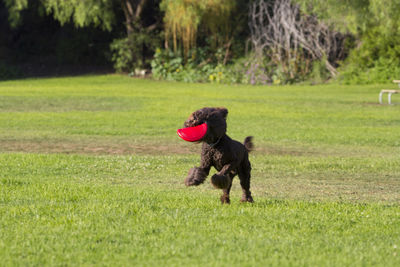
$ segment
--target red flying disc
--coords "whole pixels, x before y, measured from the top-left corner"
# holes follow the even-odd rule
[[[197,126],[184,128],[180,129],[177,130],[177,134],[184,140],[186,141],[193,142],[201,140],[205,135],[207,131],[208,128],[206,123],[204,123],[202,124]]]

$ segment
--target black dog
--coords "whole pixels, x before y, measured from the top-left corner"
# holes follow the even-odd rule
[[[254,202],[250,190],[251,165],[248,158],[248,153],[253,149],[252,136],[246,137],[243,144],[230,138],[226,133],[227,128],[226,119],[228,112],[227,108],[210,108],[206,107],[192,113],[188,119],[184,122],[184,127],[191,127],[206,123],[208,127],[207,133],[200,141],[202,142],[201,163],[199,167],[191,168],[188,175],[185,180],[186,186],[196,186],[204,182],[210,171],[211,165],[219,172],[211,177],[212,184],[217,188],[223,189],[223,194],[220,199],[222,203],[230,203],[229,195],[232,184],[232,179],[238,174],[243,193],[241,202]]]

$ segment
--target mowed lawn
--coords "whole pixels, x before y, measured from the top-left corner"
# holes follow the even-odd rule
[[[0,266],[158,266],[379,266],[400,266],[400,96],[393,95],[393,102],[399,105],[378,105],[378,94],[381,88],[396,88],[392,85],[346,86],[336,84],[312,86],[252,86],[175,83],[136,79],[115,75],[0,82]],[[184,142],[175,134],[191,112],[205,106],[223,106],[228,108],[228,134],[241,142],[248,135],[254,136],[256,150],[251,153],[253,204],[239,204],[241,193],[239,182],[235,179],[231,195],[232,205],[220,205],[218,192],[208,182],[196,188],[186,188],[183,183],[188,170],[199,163],[200,145]]]

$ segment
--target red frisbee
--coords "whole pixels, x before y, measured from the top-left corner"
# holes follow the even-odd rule
[[[177,130],[177,134],[184,140],[186,141],[193,142],[201,140],[205,135],[207,131],[208,128],[206,123],[204,123],[202,124],[197,126],[184,128],[180,129]]]

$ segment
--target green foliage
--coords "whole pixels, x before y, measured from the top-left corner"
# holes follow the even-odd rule
[[[158,5],[159,1],[133,1],[95,0],[73,0],[69,1],[61,0],[42,0],[35,2],[30,2],[28,7],[28,0],[19,0],[14,2],[7,0],[6,6],[10,14],[10,20],[13,25],[16,25],[20,19],[21,10],[28,8],[32,10],[37,9],[52,16],[56,20],[63,26],[73,23],[75,27],[97,27],[103,30],[111,31],[112,27],[119,22],[124,21],[126,33],[126,37],[114,40],[110,47],[115,68],[119,72],[130,72],[137,68],[142,68],[149,67],[149,60],[152,56],[155,48],[160,45],[160,39],[158,31],[154,30],[158,27],[157,20]],[[55,48],[58,54],[69,59],[74,57],[67,53],[73,49],[68,50],[68,46],[75,46],[75,42],[71,42],[61,43],[60,46]],[[82,42],[83,49],[87,48],[90,44]],[[96,43],[110,42],[102,40]],[[70,60],[59,60],[64,63]],[[121,6],[123,10],[127,12],[120,12]],[[114,34],[114,36],[121,36],[121,34]]]
[[[303,49],[299,49],[295,51],[291,51],[287,52],[287,57],[284,61],[275,55],[278,55],[272,52],[267,53],[271,55],[271,56],[264,59],[267,71],[272,79],[276,84],[291,84],[304,81],[309,78],[313,71],[313,65],[315,68],[320,67],[318,64],[314,65],[313,64],[313,60],[307,56],[305,51]]]
[[[77,27],[84,27],[92,24],[96,26],[101,26],[102,28],[110,31],[115,20],[115,15],[113,11],[113,0],[104,0],[100,1],[96,0],[87,0],[83,1],[79,0],[72,0],[68,1],[60,0],[42,0],[42,2],[45,7],[48,14],[53,14],[54,18],[58,20],[62,25],[72,20]]]
[[[114,69],[118,72],[132,72],[135,68],[143,66],[142,58],[140,55],[141,50],[139,46],[135,46],[127,37],[122,39],[116,39],[111,43],[110,48],[112,52],[112,60],[114,63]],[[136,55],[137,60],[134,59]]]
[[[400,77],[400,61],[390,58],[380,58],[374,63],[374,67],[366,68],[357,64],[350,63],[344,67],[341,75],[340,80],[347,84],[361,84],[382,83],[386,83]]]
[[[310,62],[306,60],[289,61],[289,65],[283,65],[278,61],[273,61],[267,57],[262,58],[258,58],[252,55],[234,60],[231,64],[223,65],[218,58],[220,58],[220,50],[212,57],[207,57],[210,51],[205,49],[197,49],[191,50],[189,59],[185,62],[184,57],[179,53],[168,50],[157,49],[151,64],[153,77],[159,80],[179,81],[190,82],[204,82],[234,84],[236,83],[243,84],[260,85],[273,84],[277,85],[282,84],[291,84],[297,82],[301,82],[310,79],[315,83],[325,82],[329,77],[329,73],[325,71],[323,63],[318,61],[312,67]],[[295,68],[295,76],[290,75],[287,68]],[[214,57],[214,61],[209,59]]]
[[[115,15],[112,8],[113,0],[104,0],[100,1],[96,0],[87,0],[83,1],[77,0],[66,1],[60,0],[42,0],[43,4],[46,8],[47,14],[53,14],[54,18],[58,20],[62,24],[63,24],[72,20],[77,27],[84,27],[93,24],[96,26],[101,26],[102,28],[110,31],[115,20]]]
[[[319,19],[333,26],[338,30],[344,32],[349,31],[356,34],[360,31],[364,31],[368,26],[369,22],[368,21],[372,16],[370,8],[370,3],[374,1],[383,1],[381,0],[351,0],[353,1],[345,0],[328,0],[324,1],[316,0],[293,0],[300,4],[304,12],[317,15]],[[388,0],[393,2],[397,0]]]
[[[46,15],[45,10],[40,1],[29,1],[29,7],[21,13],[20,24],[16,28],[11,28],[7,21],[7,16],[1,17],[0,22],[0,55],[2,63],[8,65],[6,71],[9,72],[13,69],[19,68],[21,71],[17,72],[19,78],[39,75],[42,76],[73,74],[88,72],[92,73],[101,70],[110,70],[110,55],[109,43],[119,35],[117,31],[109,32],[90,26],[83,28],[76,28],[72,22],[67,23],[63,26],[50,15]],[[7,9],[4,4],[0,4],[0,14],[7,14]]]
[[[362,41],[362,45],[358,48],[352,51],[341,71],[341,79],[346,83],[384,83],[400,77],[400,35],[386,36],[381,33],[378,28],[371,28],[368,32],[364,34]]]
[[[386,82],[399,77],[400,49],[400,11],[400,2],[396,0],[360,0],[354,1],[338,0],[321,1],[311,0],[299,0],[305,10],[315,13],[326,22],[341,30],[349,31],[356,35],[358,42],[357,46],[351,51],[350,56],[342,65],[340,72],[340,79],[347,83],[377,83]]]
[[[157,79],[172,80],[179,80],[183,66],[183,58],[179,55],[170,50],[162,50],[158,48],[151,63],[153,77]]]
[[[306,81],[311,83],[314,84],[320,84],[325,82],[331,78],[330,74],[327,70],[325,66],[324,59],[320,61],[313,61],[312,64],[311,72],[308,74],[307,79]]]
[[[8,19],[11,26],[11,27],[15,27],[20,23],[21,15],[21,11],[28,7],[28,0],[4,0],[6,6],[8,10],[9,15]]]
[[[92,24],[96,26],[100,26],[104,29],[111,31],[112,25],[115,21],[115,15],[113,9],[113,0],[104,0],[100,1],[96,0],[84,0],[86,1],[74,0],[67,1],[61,0],[40,0],[48,14],[53,14],[54,18],[58,20],[62,25],[72,20],[77,27],[84,27]],[[28,0],[5,0],[5,4],[9,11],[9,19],[11,26],[16,27],[20,22],[21,16],[20,12],[28,7]]]
[[[265,62],[266,62],[265,58],[255,58],[253,54],[249,56],[236,60],[232,65],[228,66],[232,77],[234,77],[234,81],[238,83],[248,84],[255,85],[264,85],[273,82],[267,70]]]
[[[118,72],[134,72],[135,69],[140,69],[144,68],[149,67],[150,63],[150,56],[160,44],[160,40],[156,34],[153,34],[139,28],[138,28],[136,32],[132,34],[125,38],[115,40],[111,43],[110,48],[113,53],[112,56],[112,60],[114,63],[114,69]]]
[[[176,53],[170,50],[165,50],[157,49],[151,64],[153,77],[159,80],[191,82],[198,82],[223,83],[230,84],[234,83],[255,84],[265,84],[267,80],[262,80],[263,73],[261,69],[257,69],[255,74],[251,73],[246,73],[250,67],[246,60],[240,59],[236,61],[236,63],[229,65],[225,65],[217,62],[220,54],[218,51],[214,56],[216,61],[211,60],[206,56],[210,53],[204,49],[197,48],[190,51],[189,55],[190,57],[185,61],[180,52]],[[251,82],[254,80],[258,80],[255,82]]]
[[[185,63],[184,58],[180,52],[174,52],[170,50],[165,50],[157,49],[151,64],[152,68],[152,73],[154,78],[172,81],[197,82],[210,82],[221,83],[225,82],[225,77],[223,73],[225,70],[224,66],[215,62],[210,62],[206,57],[209,53],[204,49],[194,49],[190,51],[189,56]]]
[[[22,22],[22,11],[27,9],[39,11],[42,15],[46,13],[64,25],[72,22],[77,27],[93,26],[110,31],[114,25],[125,25],[128,36],[115,40],[110,46],[115,69],[119,72],[131,72],[138,68],[148,68],[156,47],[160,47],[160,36],[157,28],[159,7],[164,11],[165,43],[174,51],[174,55],[156,53],[152,66],[155,78],[159,79],[221,83],[274,84],[290,84],[310,79],[314,82],[327,80],[320,62],[311,63],[299,54],[297,58],[286,62],[280,58],[269,57],[256,60],[244,57],[245,41],[248,37],[247,20],[248,1],[211,0],[201,1],[190,0],[130,1],[133,10],[129,12],[127,5],[120,6],[125,2],[110,0],[70,0],[41,0],[37,1],[21,0],[4,0],[4,5],[8,13],[8,20],[11,26],[15,28]],[[340,80],[346,83],[372,83],[388,81],[399,78],[400,38],[400,0],[329,0],[325,1],[315,0],[293,0],[301,5],[303,12],[316,14],[318,18],[336,29],[353,35],[355,39],[349,58],[341,63],[340,72]],[[53,44],[56,56],[67,59],[58,62],[76,63],[80,57],[75,51],[85,54],[88,47],[85,38],[75,41]],[[17,71],[3,67],[2,76],[12,77]],[[18,53],[22,59],[27,51],[23,40],[17,48],[25,51]],[[77,48],[84,42],[81,49],[68,49],[69,45]],[[33,39],[25,38],[27,48]],[[44,51],[49,51],[50,46],[42,46]],[[200,49],[206,54],[200,56]],[[194,50],[197,58],[193,59]]]
[[[203,1],[191,0],[163,0],[160,5],[161,9],[165,12],[164,21],[165,25],[166,41],[167,43],[172,37],[174,51],[176,52],[178,48],[182,48],[185,55],[188,55],[189,50],[196,47],[196,38],[200,27],[204,27],[201,29],[209,32],[216,42],[221,41],[225,43],[229,37],[230,33],[230,25],[229,23],[231,11],[235,8],[236,1],[224,0],[207,0]],[[181,46],[178,47],[178,41],[181,40]]]

